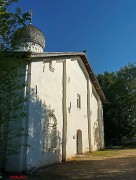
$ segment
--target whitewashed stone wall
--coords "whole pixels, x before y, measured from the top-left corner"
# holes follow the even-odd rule
[[[90,101],[91,117],[91,141],[92,151],[94,151],[98,149],[99,149],[99,129],[98,114],[98,105],[97,96],[94,90],[93,91],[93,87],[91,84],[91,88],[92,90],[90,94],[91,98],[90,96]]]
[[[25,169],[29,169],[40,166],[54,163],[60,161],[62,158],[63,120],[63,60],[66,60],[66,98],[67,128],[66,151],[66,158],[69,158],[77,154],[77,130],[81,130],[82,134],[82,153],[89,151],[88,123],[87,100],[87,82],[88,74],[86,69],[81,59],[78,56],[77,58],[63,59],[55,58],[57,59],[34,59],[30,62],[31,66],[29,74],[30,92],[30,97],[27,112],[28,110],[28,118],[27,120],[28,126],[21,124],[20,125],[25,127],[29,135],[26,142],[30,146],[26,149],[20,149],[20,154],[16,158],[19,165],[19,169],[16,165],[12,167],[18,171]],[[103,112],[102,109],[102,104],[100,99],[92,84],[91,80],[89,80],[90,98],[90,105],[91,139],[91,150],[93,151],[101,149],[104,147]],[[77,93],[81,98],[81,108],[77,108]],[[13,159],[7,167],[10,169]],[[21,139],[22,143],[25,139]],[[25,93],[27,90],[25,88]]]
[[[77,60],[71,61],[72,60],[67,60],[67,158],[68,158],[77,154],[77,130],[81,130],[82,132],[82,144],[83,152],[89,151],[88,136],[88,127],[87,108],[87,80]],[[78,93],[81,97],[81,108],[78,108],[77,105],[77,95]]]
[[[30,168],[34,166],[38,167],[39,166],[47,164],[51,164],[60,160],[62,151],[62,130],[63,124],[62,101],[62,67],[63,69],[62,63],[57,63],[54,61],[52,61],[52,70],[49,62],[45,63],[41,61],[37,62],[32,62],[31,67],[31,99],[29,107],[29,131],[28,129],[29,134],[28,143],[30,146],[27,151],[27,167]],[[46,138],[56,138],[53,136],[57,136],[57,146],[50,144],[55,142],[49,142]],[[55,134],[51,134],[53,124],[56,129]],[[54,141],[54,139],[50,140]]]
[[[12,65],[10,66],[14,66],[18,67],[18,77],[17,75],[18,83],[18,87],[21,87],[18,89],[18,93],[16,92],[18,95],[17,99],[15,99],[15,102],[17,102],[18,98],[24,97],[24,99],[22,99],[20,104],[17,104],[18,106],[16,110],[14,111],[14,115],[18,117],[13,121],[10,120],[8,124],[7,128],[12,130],[11,133],[8,134],[9,138],[9,141],[7,141],[7,149],[8,149],[16,150],[16,154],[12,153],[8,157],[8,153],[6,159],[6,163],[5,170],[8,171],[15,172],[19,172],[26,169],[24,162],[26,154],[25,155],[26,149],[26,145],[25,147],[27,140],[27,136],[25,135],[20,135],[22,136],[17,135],[19,131],[23,134],[27,133],[26,128],[27,124],[27,120],[26,116],[20,114],[25,113],[27,113],[27,101],[23,101],[26,97],[26,89],[25,83],[27,80],[28,73],[28,69],[27,62],[26,63],[25,59],[18,59],[14,58],[6,61],[4,62],[10,64]],[[19,110],[19,106],[21,107]],[[21,130],[22,128],[22,132]],[[12,148],[13,145],[13,149]]]
[[[39,45],[31,42],[27,42],[27,43],[21,45],[14,51],[19,52],[17,51],[22,52],[27,52],[27,51],[39,53],[39,52],[43,52],[43,48]]]
[[[27,165],[29,169],[33,166],[39,166],[53,163],[57,161],[61,160],[62,152],[62,144],[63,114],[62,110],[63,86],[63,65],[61,61],[57,60],[57,64],[55,60],[47,62],[43,63],[42,61],[32,62],[31,67],[31,99],[29,109],[29,134],[28,143],[30,146],[27,151]],[[77,130],[82,130],[82,145],[83,153],[89,151],[88,128],[87,105],[87,75],[82,65],[80,65],[80,60],[76,60],[66,59],[66,94],[67,116],[67,130],[66,153],[66,157],[69,158],[77,154]],[[92,151],[100,149],[100,125],[99,121],[98,100],[100,100],[90,80],[90,100],[91,122],[91,147]],[[46,147],[45,137],[44,132],[47,127],[46,126],[44,130],[44,122],[48,121],[49,117],[47,117],[51,112],[56,119],[57,125],[57,130],[59,142],[56,148]],[[81,108],[77,108],[77,94],[81,95]],[[37,155],[35,158],[35,153]]]

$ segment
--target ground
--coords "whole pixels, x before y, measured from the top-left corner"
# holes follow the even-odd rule
[[[87,179],[91,180],[91,179],[95,180],[99,179],[102,180],[132,180],[136,180],[136,148],[130,149],[120,149],[114,148],[116,149],[112,149],[86,154],[82,156],[76,157],[67,162],[68,163],[56,164],[48,167],[42,168],[40,169],[38,173],[39,174],[38,178],[35,177],[35,179],[53,179],[59,180],[72,179]]]
[[[40,169],[35,173],[30,176],[27,176],[29,180],[73,180],[83,180],[81,179],[95,180],[99,179],[100,180],[136,180],[136,148],[129,148],[125,149],[113,148],[114,149],[103,150],[105,151],[100,151],[92,153],[84,154],[84,155],[73,158],[67,162],[48,166],[49,167],[44,167]]]

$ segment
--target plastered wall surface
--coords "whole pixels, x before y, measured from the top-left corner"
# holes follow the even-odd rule
[[[39,45],[31,42],[28,42],[23,45],[18,47],[15,51],[18,52],[16,51],[23,52],[29,52],[27,51],[36,52],[43,52],[43,48]]]
[[[77,130],[81,130],[82,132],[82,146],[83,152],[84,152],[88,151],[89,147],[88,142],[88,128],[87,109],[87,81],[85,76],[80,66],[79,65],[78,61],[74,60],[75,61],[67,60],[67,158],[68,158],[77,154]],[[78,108],[77,105],[77,95],[78,93],[81,97],[81,108]]]
[[[77,58],[61,59],[57,58],[41,59],[35,59],[30,62],[29,82],[30,88],[30,94],[27,105],[27,121],[28,125],[26,126],[23,121],[18,125],[21,127],[25,127],[26,133],[28,129],[29,136],[27,137],[27,141],[21,138],[20,142],[27,142],[27,148],[21,148],[20,153],[16,158],[19,165],[19,169],[16,164],[14,167],[18,172],[22,169],[29,169],[61,161],[62,157],[63,124],[63,82],[63,72],[63,61],[66,60],[66,105],[67,123],[66,154],[66,158],[70,158],[77,154],[77,131],[80,130],[82,134],[82,153],[89,151],[88,123],[88,112],[87,99],[88,87],[87,82],[88,74],[81,59],[78,56]],[[90,120],[91,124],[90,128],[91,134],[91,150],[94,151],[104,147],[104,138],[102,108],[102,103],[93,86],[91,80],[89,80],[90,98]],[[77,96],[80,96],[80,107],[77,107]],[[7,167],[11,167],[11,163]],[[27,90],[25,89],[25,95]],[[17,123],[15,127],[18,127]]]
[[[91,141],[92,151],[98,150],[99,148],[99,144],[98,146],[99,142],[99,131],[98,127],[99,129],[98,114],[98,107],[97,96],[93,90],[92,85],[91,83],[90,86],[90,87],[92,90],[90,94],[90,101],[91,117]]]
[[[29,133],[28,144],[30,144],[30,148],[28,148],[27,153],[27,164],[28,168],[35,166],[39,166],[47,164],[51,164],[61,159],[62,147],[62,130],[63,124],[62,101],[62,67],[63,69],[62,63],[56,63],[54,60],[52,63],[52,68],[50,67],[49,62],[45,62],[39,61],[41,62],[32,62],[31,67],[31,99],[29,107]],[[57,141],[57,146],[52,145]],[[48,142],[49,137],[52,139]],[[55,136],[57,137],[55,140]]]

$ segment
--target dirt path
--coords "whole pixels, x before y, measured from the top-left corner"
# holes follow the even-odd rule
[[[125,150],[113,149],[114,150],[110,150],[95,152],[96,153],[87,154],[83,156],[73,158],[72,160],[65,163],[53,165],[45,168],[40,169],[39,174],[38,172],[39,176],[35,179],[54,179],[58,180],[73,179],[87,179],[91,180],[91,179],[95,180],[99,179],[104,180],[136,180],[136,149],[129,149]]]

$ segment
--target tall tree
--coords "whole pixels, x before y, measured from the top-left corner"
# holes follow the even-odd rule
[[[15,124],[17,125],[26,115],[26,113],[24,108],[24,104],[26,101],[26,99],[24,95],[24,87],[26,86],[25,75],[25,60],[24,58],[24,63],[21,63],[21,65],[19,65],[20,61],[20,59],[12,58],[6,58],[1,57],[0,66],[0,148],[0,160],[3,159],[7,158],[8,155],[14,154],[18,153],[17,148],[20,144],[17,140],[19,136],[25,135],[22,128],[18,126],[19,127],[15,129],[8,126],[13,122],[17,123]],[[7,141],[10,145],[7,146]],[[0,169],[2,164],[0,162]],[[10,141],[11,139],[12,143],[10,143],[9,139]],[[14,143],[13,144],[13,139],[14,139]]]
[[[117,72],[114,72],[110,73],[106,72],[102,75],[98,75],[98,79],[107,98],[109,102],[109,103],[104,106],[104,111],[105,131],[105,138],[107,143],[119,144],[123,138],[133,137],[136,133],[136,68],[135,64],[130,64],[122,68]]]
[[[17,3],[19,1],[17,0],[0,0],[0,51],[11,51],[13,47],[12,46],[12,42],[13,36],[16,30],[20,27],[25,25],[26,23],[26,21],[30,19],[30,16],[28,12],[26,13],[22,13],[21,9],[19,7],[15,9],[14,13],[9,11],[10,8],[9,8],[13,3]]]
[[[17,148],[21,144],[17,141],[18,137],[24,135],[23,131],[20,127],[16,129],[16,131],[11,128],[9,128],[9,124],[16,120],[16,125],[25,115],[25,111],[23,108],[26,100],[23,93],[24,89],[26,85],[25,78],[25,60],[23,60],[24,65],[19,65],[19,63],[20,59],[13,58],[9,57],[7,52],[11,52],[13,49],[12,44],[13,36],[16,30],[22,26],[25,26],[26,22],[30,19],[30,16],[28,12],[23,14],[20,8],[16,8],[14,12],[10,12],[10,6],[13,4],[18,2],[18,0],[0,0],[0,168],[5,167],[3,166],[5,158],[7,158],[7,155],[14,154],[18,153],[17,152]],[[10,144],[11,139],[15,139],[14,143]],[[7,145],[7,141],[8,143],[8,148]],[[2,53],[5,52],[7,53]]]

